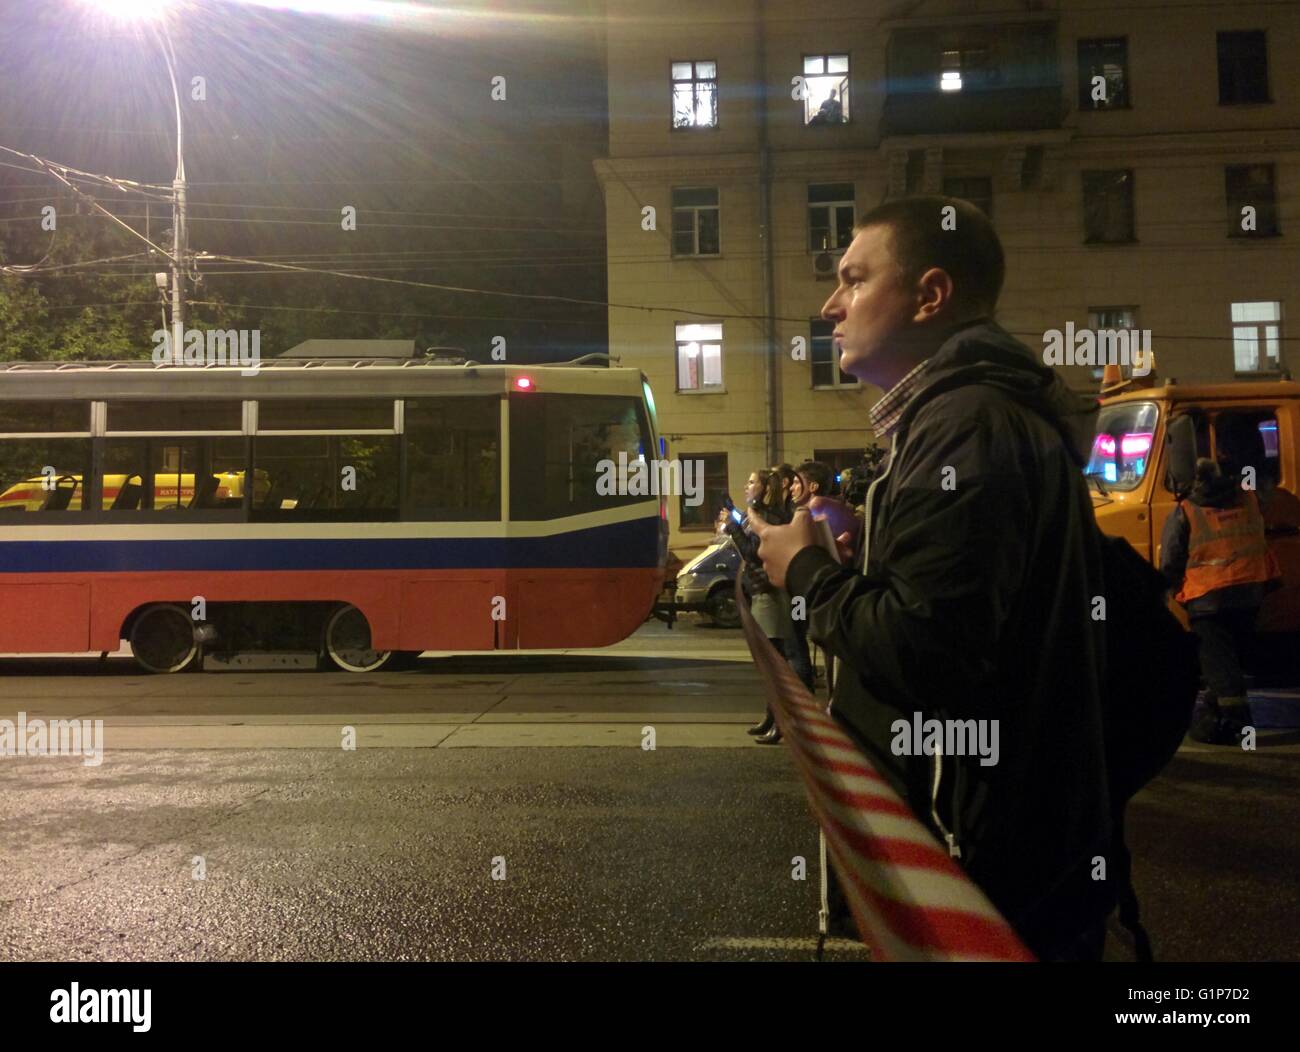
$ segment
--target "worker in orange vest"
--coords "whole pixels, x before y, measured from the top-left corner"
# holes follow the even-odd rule
[[[1190,626],[1199,638],[1201,670],[1208,691],[1189,732],[1194,740],[1214,744],[1235,744],[1251,720],[1240,656],[1252,639],[1254,624],[1267,589],[1281,577],[1276,558],[1268,548],[1259,500],[1253,490],[1243,488],[1236,472],[1225,473],[1215,461],[1202,458],[1197,463],[1195,486],[1169,517],[1163,530],[1160,568],[1189,617]]]

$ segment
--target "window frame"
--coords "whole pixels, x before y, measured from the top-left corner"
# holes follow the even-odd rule
[[[1135,170],[1131,168],[1115,168],[1111,169],[1084,169],[1080,171],[1081,201],[1083,215],[1084,245],[1129,245],[1137,243],[1136,190]],[[1109,176],[1113,177],[1122,173],[1126,174],[1128,206],[1128,236],[1123,238],[1093,237],[1089,231],[1089,193],[1088,189],[1089,177]]]
[[[674,371],[675,393],[689,396],[720,394],[726,393],[725,352],[726,335],[725,324],[723,320],[694,319],[689,321],[679,321],[674,323]],[[700,386],[693,388],[681,388],[681,358],[683,346],[692,343],[703,345],[713,343],[713,340],[682,340],[679,335],[680,327],[688,325],[717,325],[722,330],[716,342],[719,349],[719,370],[721,377],[719,385],[707,386],[703,383],[703,351],[701,351]]]
[[[1128,36],[1115,36],[1079,38],[1076,43],[1076,64],[1078,79],[1077,105],[1080,113],[1096,113],[1132,110],[1131,64],[1129,60]],[[1091,81],[1095,75],[1104,75],[1104,71],[1094,66],[1088,66],[1085,73],[1084,49],[1089,46],[1101,50],[1102,45],[1121,43],[1123,51],[1122,80],[1123,86],[1123,102],[1096,105],[1091,98]]]
[[[508,487],[509,465],[507,461],[508,441],[503,435],[508,435],[508,396],[503,393],[449,394],[439,393],[405,398],[400,400],[403,426],[399,442],[399,509],[401,521],[449,523],[471,522],[476,523],[508,522]],[[494,421],[497,451],[497,495],[493,516],[485,518],[430,518],[426,505],[419,505],[412,499],[410,480],[410,430],[406,425],[407,403],[459,398],[495,403]]]
[[[1268,34],[1266,29],[1216,30],[1216,74],[1218,82],[1218,105],[1227,106],[1269,105],[1275,101],[1272,93],[1269,60]],[[1226,38],[1243,38],[1257,36],[1262,40],[1263,68],[1262,75],[1263,97],[1251,99],[1224,99],[1224,44]],[[1234,55],[1234,63],[1239,64]]]
[[[1276,165],[1271,162],[1224,165],[1225,198],[1229,228],[1228,238],[1247,241],[1281,236],[1277,195]],[[1269,199],[1265,208],[1261,201],[1239,197],[1234,200],[1231,183],[1234,171],[1244,173],[1252,169],[1265,169],[1270,173],[1267,185]],[[1241,230],[1241,207],[1254,204],[1257,208],[1257,219],[1267,216],[1272,227],[1249,232]]]
[[[858,379],[844,373],[839,367],[838,357],[835,353],[833,341],[829,333],[819,336],[814,330],[820,326],[829,326],[832,332],[835,324],[820,318],[811,318],[809,325],[809,355],[810,389],[814,391],[836,391],[861,389],[862,385]],[[827,363],[833,374],[833,382],[829,384],[820,384],[816,383],[817,349],[823,340],[828,342],[831,360]]]
[[[715,532],[719,508],[711,508],[708,498],[710,478],[721,478],[723,493],[729,491],[730,486],[729,473],[729,456],[725,451],[700,453],[676,451],[677,456],[683,464],[689,460],[697,460],[704,463],[702,486],[705,499],[695,511],[703,509],[707,517],[707,521],[702,523],[687,523],[684,518],[686,493],[679,494],[677,498],[678,528],[680,532],[694,533]],[[721,458],[722,472],[711,474],[708,468],[709,458]]]
[[[989,221],[993,222],[993,211],[995,196],[995,188],[994,179],[990,176],[984,175],[946,176],[943,181],[943,196],[953,197],[971,204],[983,213]],[[950,184],[959,182],[965,184],[976,182],[987,184],[987,208],[982,207],[974,198],[961,193],[950,190]]]
[[[715,130],[720,126],[720,79],[717,59],[669,59],[670,89],[670,129],[675,132]],[[698,84],[713,84],[712,108],[713,123],[705,124],[692,123],[678,124],[676,120],[676,99],[678,84],[692,84],[692,116],[698,103]],[[673,67],[685,63],[690,63],[692,74],[690,79],[678,79],[673,72]],[[713,64],[715,75],[711,78],[699,78],[697,66],[701,63]]]
[[[848,65],[842,76],[843,93],[839,98],[841,105],[841,120],[837,122],[811,123],[817,113],[809,110],[811,97],[804,100],[803,127],[842,127],[852,123],[851,89],[853,64],[851,50],[842,52],[814,53],[801,53],[801,75],[806,83],[810,77],[827,78],[836,77],[841,75],[825,70],[829,63],[829,59],[843,57]],[[821,59],[824,72],[817,74],[809,74],[806,70],[808,60]]]
[[[1258,378],[1275,378],[1283,374],[1286,369],[1284,350],[1284,310],[1282,300],[1230,301],[1229,318],[1234,377]],[[1236,351],[1238,330],[1253,329],[1256,341],[1255,369],[1238,369]],[[1267,303],[1276,305],[1276,320],[1249,321],[1239,322],[1232,318],[1232,308],[1256,303]],[[1267,335],[1265,327],[1274,324],[1277,329],[1278,363],[1276,368],[1262,368],[1260,363],[1267,360]]]
[[[672,223],[670,243],[671,257],[675,259],[716,259],[722,257],[721,242],[721,188],[716,186],[682,186],[670,188],[670,201],[678,192],[706,190],[714,191],[716,203],[712,205],[683,205],[671,204]],[[700,214],[709,211],[716,213],[718,251],[713,253],[700,252]],[[690,213],[692,217],[692,236],[694,251],[689,253],[678,253],[677,248],[677,239],[676,218],[679,213]]]
[[[1139,328],[1139,305],[1114,305],[1088,306],[1088,328],[1093,331],[1120,331]],[[1098,316],[1104,312],[1117,312],[1124,311],[1130,315],[1131,321],[1128,326],[1102,326]],[[1092,380],[1101,381],[1103,377],[1105,366],[1093,366],[1091,372]]]
[[[843,253],[848,246],[829,245],[825,247],[813,247],[813,225],[811,212],[815,208],[828,208],[828,230],[838,238],[839,230],[836,209],[848,207],[850,211],[850,241],[852,228],[856,223],[856,182],[836,183],[806,183],[806,209],[805,213],[809,248],[808,254],[814,256],[820,255],[824,252],[836,255]],[[849,186],[853,191],[852,198],[813,202],[810,198],[813,187]]]

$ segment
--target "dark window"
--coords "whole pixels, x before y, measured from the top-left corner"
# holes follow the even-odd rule
[[[992,180],[988,177],[965,177],[961,178],[945,178],[943,185],[944,195],[965,200],[976,206],[987,216],[991,218],[993,201]]]
[[[852,241],[855,218],[855,188],[853,183],[835,184],[811,184],[808,188],[809,249],[814,252],[845,250]]]
[[[854,468],[863,462],[865,451],[863,447],[851,449],[820,449],[814,450],[812,459],[827,465],[832,471],[838,491],[841,475],[845,470]]]
[[[1266,36],[1263,30],[1221,32],[1217,33],[1219,92],[1220,104],[1260,103],[1269,101]]]
[[[718,122],[717,99],[717,62],[711,61],[676,61],[671,64],[673,120],[673,127],[678,129],[716,126]]]
[[[405,402],[405,430],[407,446],[407,518],[435,521],[498,521],[501,513],[500,398],[494,396],[428,398]]]
[[[1268,492],[1281,483],[1281,446],[1278,440],[1278,423],[1276,409],[1261,410],[1221,411],[1214,415],[1212,427],[1215,447],[1214,458],[1233,472],[1240,473],[1247,468],[1253,469],[1255,489]]]
[[[926,164],[925,150],[915,149],[908,152],[905,171],[905,189],[908,194],[915,194],[920,192],[922,186]]]
[[[1235,237],[1265,237],[1279,235],[1279,231],[1273,165],[1269,164],[1229,166],[1225,169],[1226,196],[1228,208],[1229,235]]]
[[[2,401],[0,405],[0,433],[56,433],[63,432],[90,433],[90,406],[88,402],[36,401]]]
[[[673,189],[673,252],[675,256],[717,255],[720,251],[720,222],[719,193],[717,188]]]
[[[321,399],[317,400],[268,400],[259,402],[258,415],[258,431],[335,431],[390,430],[394,427],[394,410],[392,400],[359,399]]]
[[[107,431],[112,432],[144,432],[227,431],[240,432],[242,428],[242,403],[238,401],[185,401],[177,400],[162,402],[161,401],[109,402],[107,406]]]
[[[812,383],[814,387],[833,387],[857,384],[857,379],[838,369],[838,355],[833,344],[832,333],[835,325],[831,322],[821,319],[814,319],[810,321],[811,344]]]
[[[654,499],[647,494],[628,493],[625,486],[617,485],[621,463],[625,479],[638,457],[654,460],[656,452],[651,445],[642,400],[638,397],[526,393],[510,393],[511,432],[510,519],[521,521],[554,519]],[[615,493],[602,492],[610,479],[614,480]]]
[[[1082,172],[1084,206],[1085,240],[1089,243],[1120,243],[1133,241],[1135,237],[1133,194],[1133,174],[1131,170],[1113,170],[1109,171],[1086,171]]]
[[[684,494],[679,500],[679,528],[715,530],[719,511],[728,493],[728,472],[727,453],[683,453],[679,456],[683,462],[688,460],[703,462],[703,501],[698,505],[693,507],[687,504]]]
[[[20,439],[0,439],[0,522],[12,522],[22,518],[19,512],[73,512],[84,508],[84,481],[89,475],[91,442],[89,438],[24,438]]]
[[[317,436],[256,437],[252,452],[258,492],[253,503],[253,516],[255,520],[290,519],[310,521],[356,521],[396,519],[398,507],[398,457],[396,436]]]
[[[1087,39],[1078,41],[1078,60],[1079,80],[1078,91],[1079,107],[1083,112],[1129,108],[1130,104],[1128,77],[1127,38]],[[1101,84],[1093,83],[1097,77],[1103,78]]]
[[[1029,145],[1026,149],[1021,168],[1020,179],[1020,186],[1022,190],[1038,188],[1042,185],[1044,173],[1045,151],[1041,145]]]
[[[160,438],[109,438],[104,442],[100,475],[102,510],[117,512],[146,511],[168,512],[224,510],[242,510],[246,473],[246,441],[242,438]]]

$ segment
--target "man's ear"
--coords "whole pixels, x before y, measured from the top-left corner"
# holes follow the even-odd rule
[[[930,320],[951,307],[954,297],[955,290],[951,276],[943,268],[931,267],[918,278],[916,285],[916,312],[913,320],[918,322]]]

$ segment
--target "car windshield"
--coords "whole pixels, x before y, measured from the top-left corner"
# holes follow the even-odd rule
[[[1125,491],[1134,490],[1142,481],[1150,465],[1153,438],[1158,420],[1158,406],[1150,401],[1107,406],[1100,410],[1095,438],[1085,474],[1098,480],[1104,488]]]

